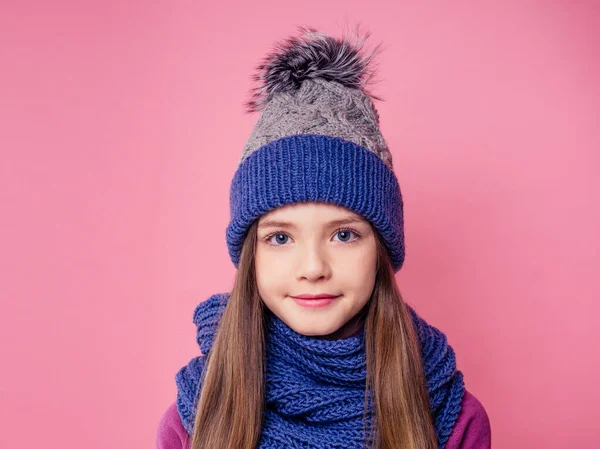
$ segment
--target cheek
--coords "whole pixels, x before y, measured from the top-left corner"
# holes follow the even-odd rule
[[[370,296],[375,281],[377,256],[374,249],[371,251],[362,251],[354,253],[349,252],[336,261],[335,269],[336,277],[344,287],[354,292],[357,297]]]
[[[269,275],[271,276],[281,270],[282,262],[280,257],[278,257],[275,251],[263,250],[258,249],[255,254],[255,264],[257,272],[264,276]]]
[[[352,292],[353,296],[357,299],[366,296],[370,296],[371,293],[374,286],[375,278],[375,267],[364,267],[364,263],[363,265],[356,265],[351,269],[345,269],[341,275],[337,276],[340,286],[348,291],[348,293]]]
[[[351,276],[364,276],[365,272],[375,271],[377,256],[376,249],[374,241],[369,241],[359,248],[349,248],[334,255],[335,259],[335,265],[336,271],[351,273]]]
[[[258,250],[255,255],[255,263],[257,286],[260,294],[265,298],[280,293],[288,282],[286,275],[285,264],[281,262],[281,258],[271,252]]]

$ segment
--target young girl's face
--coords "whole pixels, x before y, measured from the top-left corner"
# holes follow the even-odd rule
[[[370,298],[375,282],[377,255],[375,235],[369,223],[361,216],[345,208],[325,203],[297,203],[278,208],[260,217],[258,225],[257,244],[255,254],[256,274],[259,294],[267,307],[296,332],[309,336],[323,336],[332,334],[337,338],[346,338],[357,330],[346,325],[364,306]],[[326,294],[337,296],[323,305],[306,301],[297,301],[294,296]]]

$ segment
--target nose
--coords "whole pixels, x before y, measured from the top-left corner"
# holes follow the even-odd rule
[[[299,252],[299,257],[297,267],[297,273],[298,279],[306,279],[312,281],[316,281],[322,278],[329,278],[331,274],[331,267],[326,254],[324,254],[320,248],[315,245],[308,245],[306,248]]]

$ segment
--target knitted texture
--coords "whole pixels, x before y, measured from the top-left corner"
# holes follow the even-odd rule
[[[234,264],[237,268],[247,230],[252,222],[270,210],[286,204],[311,201],[328,203],[347,208],[363,216],[373,224],[385,241],[394,271],[399,271],[403,264],[405,252],[404,237],[403,204],[400,188],[394,172],[374,153],[352,142],[331,136],[307,134],[288,136],[271,142],[252,153],[236,171],[231,185],[230,204],[231,220],[225,232],[229,254]]]
[[[378,156],[391,170],[393,167],[392,156],[379,129],[379,115],[369,95],[359,89],[349,89],[337,82],[317,78],[305,80],[297,90],[277,95],[265,106],[248,139],[241,157],[240,164],[253,152],[272,141],[285,136],[301,134],[318,134],[341,138],[353,142]]]
[[[273,314],[268,313],[266,343],[266,408],[259,448],[363,448],[363,412],[366,378],[366,360],[364,330],[352,337],[339,340],[324,340],[299,334]],[[412,308],[408,306],[416,328],[424,364],[431,411],[438,441],[438,448],[443,449],[457,420],[465,390],[462,371],[457,370],[454,352],[443,333],[420,318]],[[210,350],[220,317],[229,298],[229,293],[214,294],[195,309],[193,320],[197,328],[197,342],[203,355],[194,358],[176,373],[177,395],[177,407],[183,426],[189,434],[193,433],[194,422],[201,385],[200,380],[206,356]]]

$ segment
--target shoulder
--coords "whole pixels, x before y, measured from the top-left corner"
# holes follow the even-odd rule
[[[162,416],[157,430],[156,449],[185,449],[189,447],[189,436],[183,427],[177,409],[175,401],[167,409]]]
[[[461,409],[456,423],[446,445],[446,449],[489,449],[491,446],[491,427],[488,415],[483,405],[475,396],[465,389],[464,397],[461,403]]]

